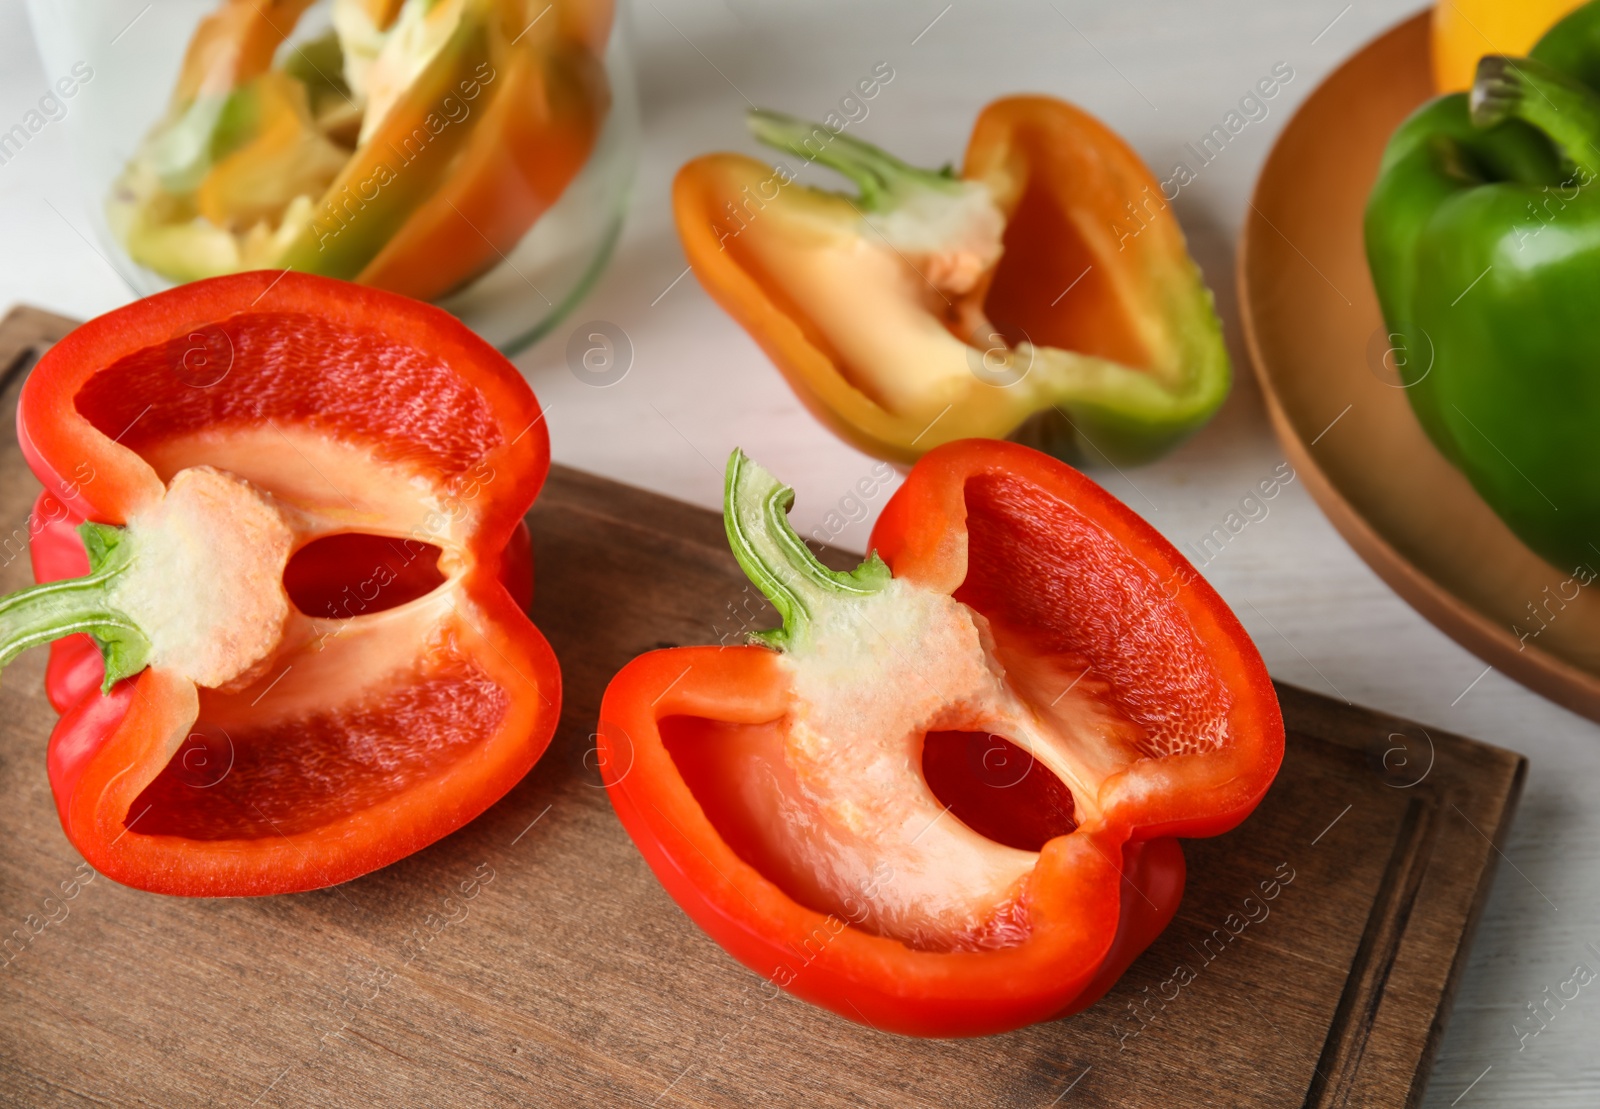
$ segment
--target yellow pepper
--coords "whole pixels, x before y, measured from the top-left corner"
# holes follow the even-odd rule
[[[1486,55],[1526,56],[1535,42],[1561,18],[1583,4],[1586,0],[1439,0],[1433,11],[1432,24],[1433,63],[1436,87],[1441,94],[1468,90],[1472,86],[1479,59]]]

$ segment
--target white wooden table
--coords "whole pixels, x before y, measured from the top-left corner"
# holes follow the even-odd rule
[[[1415,8],[1414,0],[1303,0],[1293,4],[1238,0],[956,0],[846,0],[802,6],[777,0],[643,0],[632,11],[647,134],[630,222],[608,274],[571,320],[519,360],[547,407],[558,460],[712,507],[719,503],[722,459],[739,443],[797,488],[796,524],[810,535],[876,465],[829,435],[804,412],[752,341],[713,305],[686,270],[667,210],[670,176],[689,157],[714,148],[755,149],[742,128],[747,102],[820,118],[881,61],[895,71],[857,132],[922,165],[958,158],[976,110],[1002,92],[1047,91],[1086,106],[1124,134],[1161,175],[1276,65],[1286,62],[1295,73],[1264,119],[1250,124],[1174,203],[1217,298],[1234,347],[1238,384],[1219,418],[1175,455],[1148,469],[1097,476],[1182,548],[1207,533],[1283,461],[1240,348],[1232,278],[1234,242],[1257,170],[1286,117],[1340,59]],[[1348,549],[1296,482],[1204,569],[1255,637],[1276,677],[1522,751],[1532,759],[1528,785],[1431,1084],[1426,1105],[1592,1107],[1600,1100],[1600,980],[1584,990],[1540,1030],[1528,1011],[1583,964],[1600,972],[1600,729],[1486,668],[1407,607]],[[63,127],[51,125],[0,170],[0,308],[20,300],[83,318],[124,302],[128,291],[81,237],[82,213],[62,193],[73,172]],[[47,87],[19,0],[0,4],[0,130],[21,118]],[[609,389],[587,386],[566,367],[565,344],[574,327],[599,319],[623,328],[635,349],[631,372]],[[860,549],[889,486],[833,542]],[[127,0],[131,19],[144,0]]]

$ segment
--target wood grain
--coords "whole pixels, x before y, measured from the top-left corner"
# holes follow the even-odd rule
[[[1362,228],[1363,212],[1385,146],[1396,125],[1434,93],[1428,54],[1428,15],[1425,11],[1378,38],[1326,79],[1286,127],[1262,171],[1241,236],[1237,262],[1243,330],[1277,435],[1294,467],[1344,538],[1387,583],[1434,624],[1493,666],[1576,712],[1600,721],[1600,596],[1589,590],[1541,609],[1572,573],[1554,569],[1521,542],[1426,437],[1402,389],[1389,382],[1382,364],[1390,345],[1368,272]]]
[[[1078,1017],[980,1041],[913,1041],[853,1025],[781,994],[734,963],[687,921],[658,886],[611,813],[593,764],[592,726],[603,684],[634,653],[665,644],[713,642],[740,627],[727,608],[745,594],[715,515],[558,466],[530,518],[539,570],[534,615],[562,658],[567,701],[556,743],[528,778],[474,824],[405,861],[341,887],[293,897],[199,902],[140,894],[88,873],[59,830],[43,768],[44,745],[53,717],[41,693],[42,653],[22,658],[0,680],[0,838],[0,1100],[13,1105],[670,1105],[1403,1106],[1417,1103],[1527,764],[1518,755],[1280,686],[1291,739],[1281,776],[1259,810],[1235,833],[1186,845],[1190,882],[1176,922],[1101,1003]],[[63,332],[69,321],[18,309],[0,327],[6,427],[29,352]],[[0,534],[23,535],[35,487],[9,434],[0,440]],[[0,553],[0,590],[28,582],[26,558]]]

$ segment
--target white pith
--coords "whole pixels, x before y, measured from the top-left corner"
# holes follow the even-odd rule
[[[839,374],[877,407],[917,428],[919,447],[930,448],[948,440],[973,435],[1005,437],[1024,419],[1066,395],[1087,398],[1105,394],[1159,407],[1164,390],[1182,381],[1189,368],[1151,313],[1129,312],[1125,318],[1151,356],[1138,366],[1001,334],[983,312],[984,281],[1000,260],[1004,222],[917,219],[883,234],[885,216],[874,216],[865,224],[856,205],[815,193],[815,203],[768,207],[735,242],[737,250],[753,259],[766,282],[779,291],[795,316],[807,320]],[[1085,276],[1135,305],[1143,297],[1132,274],[1097,265]],[[1116,255],[1115,237],[1086,216],[1068,215],[1093,257]],[[972,286],[949,278],[985,258],[989,261]],[[1063,285],[1059,298],[1084,295]],[[973,249],[970,242],[987,242],[988,249]],[[958,410],[963,419],[944,419]]]
[[[260,666],[216,693],[206,692],[202,699],[206,718],[225,727],[259,726],[271,720],[303,716],[359,701],[415,667],[437,639],[463,635],[475,637],[485,621],[464,585],[469,563],[465,543],[479,525],[482,500],[465,492],[456,500],[444,495],[436,478],[412,472],[406,465],[373,456],[373,449],[295,424],[269,424],[179,435],[143,449],[142,455],[163,479],[171,480],[201,458],[270,493],[272,503],[292,534],[294,550],[321,536],[345,531],[385,535],[439,547],[438,567],[446,580],[428,595],[397,607],[354,614],[346,618],[301,613],[289,605],[276,645]],[[269,579],[281,593],[284,562]]]
[[[416,474],[391,460],[375,459],[370,448],[294,425],[269,422],[264,425],[208,429],[166,439],[140,451],[164,481],[199,459],[271,491],[274,502],[300,534],[338,530],[361,531],[406,536],[422,530],[433,544],[448,548],[469,534],[475,515],[473,504],[451,508],[440,494],[436,479]]]
[[[406,0],[372,61],[361,67],[361,80],[366,101],[358,145],[365,145],[391,110],[449,40],[463,16],[464,0]]]
[[[1096,823],[1100,814],[1095,769],[1078,752],[1104,748],[1104,721],[1090,700],[1069,699],[1042,718],[1018,694],[998,661],[985,617],[947,595],[896,578],[881,593],[823,604],[813,615],[804,638],[781,657],[792,676],[792,702],[783,735],[784,782],[772,777],[769,797],[758,799],[774,816],[761,824],[771,857],[788,858],[812,896],[867,930],[926,948],[970,946],[1000,912],[1015,904],[1039,856],[988,840],[951,815],[929,789],[921,769],[922,738],[930,731],[946,729],[996,733],[1019,746],[1072,790],[1079,825]]]
[[[278,646],[291,608],[281,580],[294,540],[294,533],[268,497],[238,477],[206,466],[177,472],[159,503],[129,520],[125,538],[134,551],[132,563],[114,579],[107,592],[108,604],[131,617],[150,642],[152,665],[182,674],[203,687],[221,687],[248,675]]]
[[[343,62],[343,76],[353,98],[364,103],[366,96],[368,71],[382,50],[387,38],[386,31],[377,27],[365,3],[360,0],[334,0],[330,12],[330,19],[340,44],[340,51]]]
[[[950,191],[931,188],[915,189],[887,211],[866,216],[867,222],[887,244],[902,255],[940,292],[956,295],[967,294],[1001,257],[1006,219],[989,188],[979,181],[956,183]]]

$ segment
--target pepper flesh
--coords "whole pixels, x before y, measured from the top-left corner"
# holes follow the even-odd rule
[[[425,299],[441,298],[499,263],[566,188],[588,158],[609,106],[609,86],[600,59],[611,24],[611,4],[564,0],[558,5],[510,0],[409,0],[404,4],[340,0],[333,13],[338,35],[315,40],[271,70],[274,54],[307,5],[301,1],[257,7],[229,0],[203,22],[190,47],[171,108],[124,173],[107,207],[110,222],[136,262],[179,281],[271,265],[359,281]],[[292,101],[314,100],[310,111],[282,109],[286,84]]]
[[[560,675],[550,647],[525,616],[532,572],[522,517],[548,470],[548,442],[537,402],[515,368],[446,313],[392,295],[305,275],[261,272],[195,283],[130,305],[80,327],[45,354],[22,389],[17,426],[26,458],[45,487],[35,508],[31,554],[37,581],[69,583],[94,569],[77,526],[131,546],[141,583],[107,594],[105,611],[137,614],[148,657],[76,633],[53,642],[45,687],[61,718],[49,739],[50,780],[65,834],[96,869],[135,888],[191,896],[243,896],[318,888],[351,879],[410,854],[474,818],[518,782],[548,745],[559,711]],[[207,486],[202,506],[177,517],[167,506],[196,479]],[[13,609],[0,600],[0,636]]]
[[[609,104],[609,86],[599,58],[585,50],[559,45],[541,50],[519,49],[504,65],[500,79],[504,82],[428,202],[413,212],[356,274],[357,281],[422,299],[434,299],[500,261],[546,209],[556,202],[587,160]]]
[[[1282,718],[1258,653],[1220,600],[1165,541],[1097,486],[1061,463],[1017,444],[973,439],[937,448],[916,465],[873,529],[874,556],[847,575],[817,565],[783,519],[792,494],[737,454],[730,464],[725,518],[735,556],[784,621],[749,647],[672,649],[643,655],[618,673],[603,698],[599,731],[602,773],[618,815],[663,884],[690,916],[742,963],[803,998],[880,1029],[935,1036],[991,1034],[1080,1009],[1097,999],[1169,922],[1181,896],[1184,864],[1173,836],[1214,834],[1238,824],[1267,790],[1283,754]],[[934,762],[961,733],[975,740],[964,785]],[[1022,772],[1001,782],[977,780],[1001,741]]]
[[[848,135],[767,112],[752,113],[756,136],[804,161],[816,161],[850,176],[862,191],[855,198],[794,184],[795,170],[732,154],[704,155],[681,168],[674,185],[674,214],[687,257],[704,287],[764,348],[808,408],[838,434],[871,455],[907,463],[941,443],[974,436],[1016,439],[1068,461],[1124,465],[1154,459],[1202,425],[1226,397],[1231,372],[1212,301],[1155,178],[1121,139],[1088,114],[1050,97],[1015,97],[989,104],[975,124],[960,177],[915,169]]]
[[[1592,371],[1600,355],[1592,319],[1600,262],[1600,154],[1600,5],[1590,4],[1566,18],[1538,43],[1529,59],[1484,58],[1472,95],[1454,94],[1431,101],[1400,126],[1388,144],[1366,212],[1366,253],[1407,397],[1430,438],[1520,539],[1556,567],[1584,566],[1595,557],[1591,544],[1600,532],[1600,442],[1592,432],[1600,407],[1600,383]]]

